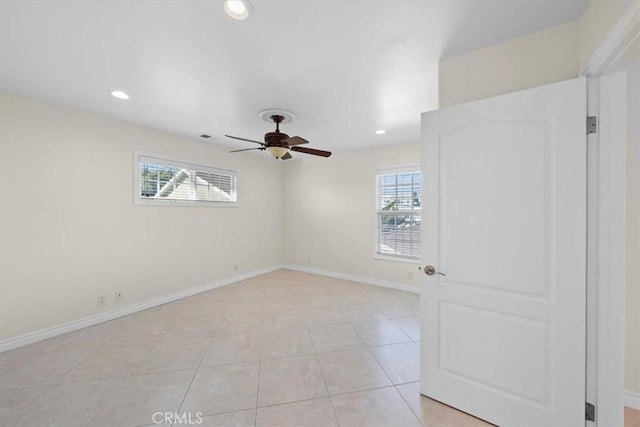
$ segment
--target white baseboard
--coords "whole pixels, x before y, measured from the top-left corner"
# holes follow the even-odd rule
[[[393,289],[413,293],[420,293],[420,288],[402,283],[393,282],[372,278],[341,273],[331,271],[312,268],[290,264],[284,264],[281,268],[329,277],[351,281],[369,285],[371,285]]]
[[[283,268],[283,266],[278,264],[216,281],[211,283],[184,290],[110,311],[87,317],[26,334],[4,340],[0,340],[0,353],[14,349],[60,335],[128,315],[197,294],[225,286],[245,280]]]
[[[626,407],[629,407],[638,410],[640,410],[640,393],[633,392],[629,391],[625,391],[624,398],[624,403]]]

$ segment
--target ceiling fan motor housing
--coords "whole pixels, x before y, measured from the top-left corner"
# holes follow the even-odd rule
[[[264,141],[267,146],[276,146],[287,147],[287,144],[281,142],[289,137],[287,134],[278,132],[269,132],[264,135]]]

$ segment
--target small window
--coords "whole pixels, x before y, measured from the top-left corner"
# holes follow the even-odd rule
[[[235,204],[237,200],[237,173],[234,171],[219,169],[211,167],[143,155],[137,155],[137,201],[162,202],[170,203],[181,202],[198,202],[214,204]]]
[[[378,255],[395,257],[414,260],[420,258],[421,252],[421,173],[418,167],[387,170],[378,170],[376,174],[377,188],[377,202],[376,206],[377,222],[377,247],[376,251]]]

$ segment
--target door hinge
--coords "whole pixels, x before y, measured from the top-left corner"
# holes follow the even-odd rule
[[[597,116],[588,116],[586,120],[586,131],[587,135],[589,134],[593,134],[597,132]]]
[[[596,409],[594,404],[587,402],[585,404],[585,419],[588,421],[595,421],[595,409]]]

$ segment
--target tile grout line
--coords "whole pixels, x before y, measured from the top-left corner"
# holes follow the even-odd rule
[[[264,319],[266,308],[266,294],[263,286],[261,286],[263,295],[263,302],[262,319],[260,339],[260,359],[258,365],[258,374],[256,390],[256,398],[255,402],[254,415],[254,427],[258,426],[257,425],[258,413],[259,397],[260,385],[262,362],[262,350],[264,342],[263,338],[264,334]]]
[[[371,349],[367,347],[367,350],[374,360],[378,366],[383,372],[389,381],[390,385],[395,387],[395,385],[389,374],[386,371],[382,365],[375,356],[375,355],[371,350]]]
[[[337,416],[337,413],[334,406],[333,401],[329,393],[328,387],[326,379],[324,375],[323,369],[319,359],[317,349],[313,340],[312,334],[308,324],[307,323],[307,327],[314,351],[314,355],[319,367],[327,395],[329,399],[336,423],[340,426],[340,423]]]
[[[409,317],[401,317],[390,319],[389,320],[394,324],[406,335],[414,342],[420,341],[420,339],[415,339],[399,325],[393,320],[396,319],[394,320],[409,318],[414,317],[418,317],[418,322],[419,320],[419,316],[413,316]]]
[[[412,338],[396,325],[394,324],[399,331],[409,340],[391,343],[381,344],[370,344],[364,340],[363,336],[359,333],[357,329],[355,328],[354,323],[359,323],[370,322],[368,321],[359,321],[357,322],[351,322],[352,327],[360,338],[367,348],[380,347],[384,346],[389,345],[401,344],[409,342],[413,342]],[[376,319],[371,321],[377,321]]]
[[[423,423],[415,412],[413,408],[411,406],[407,401],[404,396],[397,387],[399,386],[395,385],[394,384],[394,389],[395,387],[396,391],[400,396],[412,413],[416,419],[418,421],[419,425],[423,425]]]
[[[142,365],[153,351],[160,343],[149,343],[150,346],[154,345],[145,356],[126,376],[122,377],[115,377],[123,379],[119,386],[124,386],[129,380],[131,378],[138,375],[144,375],[155,374],[159,372],[143,373],[136,373],[135,369]],[[111,397],[103,400],[103,403],[97,411],[95,415],[87,425],[87,426],[91,426],[100,414],[100,413],[107,405],[111,401]],[[180,371],[186,369],[179,369],[171,372],[175,372]],[[133,345],[135,341],[131,341],[131,345]],[[101,381],[110,380],[106,378]],[[75,383],[82,383],[82,381],[79,381]],[[74,384],[72,382],[67,384]],[[92,382],[90,381],[83,381],[86,382]],[[170,327],[174,325],[172,323]]]
[[[178,404],[177,412],[180,412],[183,406],[187,396],[191,390],[194,380],[198,373],[208,349],[211,344],[213,340],[213,337],[209,337],[207,346],[195,370],[189,385],[179,405]],[[216,326],[216,332],[217,330],[217,324]],[[214,332],[213,336],[214,334],[215,336],[215,330]]]
[[[339,397],[358,393],[371,391],[392,388],[397,386],[393,385],[395,384],[385,385],[386,386],[367,388],[368,389],[357,390],[330,395],[318,397],[307,398],[279,403],[260,406],[256,409],[262,409],[288,405],[296,403],[307,402],[335,397]],[[235,410],[212,414],[208,415],[218,415],[228,413],[240,412],[246,410],[251,410],[249,409],[242,410]],[[404,383],[400,385],[412,384],[410,383]]]
[[[16,414],[14,414],[14,417],[21,415],[24,413],[27,413],[27,409],[28,409],[43,395],[56,385],[54,384],[46,386],[45,385],[45,389],[40,394],[35,397],[23,408]],[[14,390],[24,390],[25,388],[21,389],[11,389]],[[12,390],[6,390],[2,392],[6,392]],[[96,416],[94,416],[91,421],[92,422],[95,417]],[[101,407],[99,410],[103,409]],[[26,387],[29,388],[33,388],[31,387]],[[10,419],[7,420],[10,421]],[[97,417],[97,412],[96,415]]]
[[[355,390],[347,392],[337,393],[333,395],[329,396],[330,397],[340,397],[349,395],[354,394],[367,392],[384,389],[396,387],[395,386],[392,382],[391,384],[383,386],[377,387],[373,387],[359,390]]]

